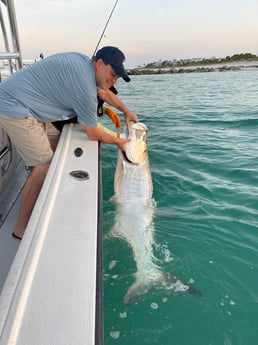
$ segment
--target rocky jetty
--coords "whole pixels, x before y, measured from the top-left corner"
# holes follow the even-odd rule
[[[190,73],[217,72],[237,71],[245,69],[258,69],[258,57],[254,55],[249,53],[243,54],[236,54],[230,57],[222,58],[198,59],[198,62],[194,59],[167,61],[169,60],[155,62],[147,64],[142,67],[140,66],[136,68],[127,70],[129,75],[138,75],[161,74],[167,74]]]
[[[226,66],[216,67],[201,67],[201,66],[194,68],[172,68],[168,69],[166,68],[146,69],[138,69],[138,68],[127,70],[128,74],[131,75],[140,75],[161,74],[169,74],[190,73],[195,73],[210,72],[221,71],[219,72],[232,71],[237,71],[243,69],[243,67],[239,66],[228,66],[224,65]],[[258,65],[255,67],[258,68]]]

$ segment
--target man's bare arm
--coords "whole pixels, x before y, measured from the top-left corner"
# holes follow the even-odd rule
[[[114,107],[124,113],[125,117],[125,121],[127,125],[130,121],[138,122],[138,116],[134,113],[129,110],[126,106],[113,92],[109,90],[104,90],[102,89],[98,91],[98,96],[104,101],[110,105]]]
[[[92,127],[84,125],[83,126],[89,139],[99,141],[106,143],[112,144],[116,144],[120,150],[124,151],[125,149],[125,144],[131,140],[125,139],[123,139],[115,137],[101,130],[100,128],[96,127]]]

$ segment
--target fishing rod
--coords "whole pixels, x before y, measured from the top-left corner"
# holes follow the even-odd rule
[[[96,52],[103,37],[106,29],[111,18],[116,6],[118,2],[118,0],[116,0],[114,5],[109,16],[107,21],[102,32],[98,42],[94,51],[93,56],[94,56]]]

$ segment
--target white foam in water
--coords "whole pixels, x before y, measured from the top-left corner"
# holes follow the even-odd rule
[[[237,304],[231,299],[229,299],[229,295],[224,295],[226,296],[222,297],[220,304],[222,306],[223,306],[227,303],[226,302],[231,306],[233,306]]]
[[[164,250],[163,248],[164,258],[165,262],[169,262],[173,261],[173,257],[171,255],[171,251],[170,253],[169,249],[165,248]]]
[[[190,287],[184,284],[179,280],[175,280],[177,281],[175,282],[170,285],[164,288],[167,290],[172,290],[176,292],[176,293],[179,292],[183,292],[188,290],[189,288]]]
[[[127,313],[125,312],[121,312],[123,313],[119,313],[119,317],[123,319],[127,317]]]
[[[187,291],[189,288],[189,286],[183,284],[182,282],[178,281],[175,283],[175,292]]]
[[[190,278],[188,282],[190,284],[194,284],[194,279],[192,278]]]
[[[114,268],[116,265],[117,261],[116,260],[112,260],[109,264],[109,267],[108,267],[110,270]]]
[[[153,302],[154,303],[151,303],[150,307],[153,309],[158,309],[158,304]]]
[[[111,331],[110,333],[110,337],[112,337],[114,339],[118,339],[120,336],[120,331]]]

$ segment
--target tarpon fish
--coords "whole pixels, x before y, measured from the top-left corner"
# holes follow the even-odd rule
[[[114,183],[114,187],[115,193],[114,197],[117,207],[114,226],[111,232],[111,235],[122,238],[131,246],[136,264],[135,282],[128,290],[124,297],[124,304],[134,303],[139,297],[145,294],[151,289],[162,289],[166,295],[173,295],[189,293],[200,295],[199,291],[185,282],[180,278],[171,275],[162,271],[160,267],[156,264],[156,259],[153,252],[154,234],[153,218],[155,210],[155,203],[152,196],[153,192],[153,188],[146,141],[147,127],[142,123],[129,123],[121,137],[128,138],[132,140],[127,143],[125,152],[119,151]]]

